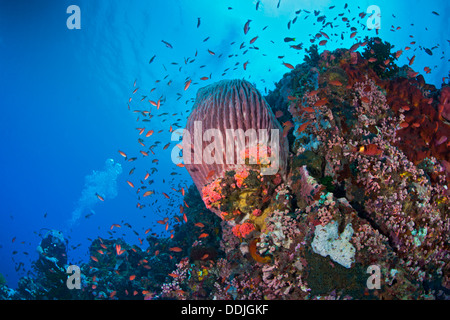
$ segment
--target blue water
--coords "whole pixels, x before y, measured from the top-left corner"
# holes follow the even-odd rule
[[[183,128],[197,90],[204,85],[223,79],[244,78],[252,82],[265,94],[289,70],[281,63],[302,64],[305,51],[291,49],[282,39],[293,36],[308,49],[310,40],[323,26],[314,14],[315,9],[335,26],[322,29],[331,37],[324,49],[347,48],[367,35],[375,37],[375,30],[362,29],[368,18],[360,19],[358,14],[374,3],[381,9],[380,37],[400,49],[416,41],[411,50],[400,57],[399,65],[408,64],[407,57],[416,56],[413,68],[423,74],[426,81],[439,87],[449,71],[450,27],[448,16],[450,4],[447,0],[437,1],[316,1],[280,0],[244,1],[240,0],[200,1],[139,1],[41,1],[5,0],[0,2],[0,160],[0,273],[4,275],[10,287],[16,287],[18,279],[27,274],[32,261],[37,259],[36,247],[41,239],[42,228],[60,229],[69,240],[69,262],[87,261],[90,239],[111,236],[107,233],[113,223],[123,224],[113,235],[134,244],[139,244],[135,230],[142,239],[147,228],[166,236],[167,232],[154,221],[177,213],[183,197],[172,189],[186,188],[193,183],[186,170],[178,168],[171,161],[170,154],[174,143],[164,151],[163,147],[170,141],[169,126],[177,123]],[[154,115],[145,132],[154,129],[151,141],[162,141],[152,150],[157,154],[142,157],[137,127],[143,127],[133,110],[150,110]],[[136,189],[150,167],[159,169],[148,178],[155,181],[149,188],[156,193],[140,202],[148,206],[138,210]],[[81,29],[68,30],[66,22],[70,15],[66,11],[71,4],[80,7]],[[351,40],[342,18],[341,13],[358,29],[357,36]],[[159,111],[147,101],[161,98],[163,102]],[[118,150],[138,159],[127,163]],[[243,31],[244,24],[250,19],[250,30],[246,36]],[[434,48],[432,57],[418,47]],[[194,79],[187,91],[183,90],[187,78]],[[309,10],[311,14],[295,13],[298,9]],[[105,201],[100,201],[94,193],[103,194]],[[433,70],[425,75],[423,69],[427,66]],[[136,184],[135,189],[128,186],[127,180]],[[254,47],[248,41],[257,36]],[[162,40],[171,44],[173,48],[166,47]],[[204,76],[212,78],[206,81],[199,80]],[[163,197],[162,192],[168,193],[170,199]],[[126,221],[133,229],[122,226]],[[297,21],[288,25],[298,15]],[[246,47],[239,49],[243,41]]]

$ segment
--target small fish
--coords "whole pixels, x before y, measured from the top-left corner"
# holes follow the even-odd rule
[[[122,152],[123,151],[118,150],[119,154],[125,158],[127,158],[127,157],[126,153]]]
[[[283,65],[290,69],[294,69],[294,66],[288,63],[283,62]]]
[[[173,47],[171,44],[163,40],[161,40],[166,46],[167,47],[172,49]]]
[[[290,49],[291,48],[298,50],[301,50],[303,47],[303,43],[300,43],[296,45],[290,45]]]
[[[409,63],[410,67],[414,62],[415,58],[415,54],[413,57],[409,58],[408,57]]]
[[[170,198],[166,193],[162,192],[162,193],[167,199],[171,199]]]
[[[361,146],[358,151],[358,152],[362,153],[366,155],[373,156],[378,156],[382,154],[382,149],[381,149],[377,146],[374,144],[369,144],[366,146]]]
[[[365,103],[369,103],[370,101],[368,97],[364,96],[362,98],[361,96],[361,101]]]
[[[202,228],[205,226],[203,223],[199,222],[197,223],[195,223],[194,226]]]
[[[294,38],[289,37],[285,37],[284,40],[284,42],[292,42],[297,40]]]
[[[214,170],[211,170],[206,177],[205,180],[208,180],[214,176],[215,172]]]
[[[146,191],[143,195],[143,197],[146,197],[151,195],[154,194],[154,191]]]
[[[248,32],[250,28],[249,25],[252,20],[249,20],[245,23],[244,28],[244,34],[246,35]]]
[[[319,43],[320,46],[324,46],[327,42],[327,40],[321,40]]]
[[[432,51],[430,49],[426,48],[424,48],[424,50],[427,54],[431,56],[432,55],[433,55]]]
[[[327,39],[329,39],[329,36],[324,32],[320,31],[320,35],[321,34]]]
[[[306,129],[310,122],[309,121],[305,123],[300,126],[297,130],[298,133],[300,133],[304,131]]]
[[[156,57],[156,55],[155,55],[149,60],[149,64],[151,64],[154,60]]]
[[[168,251],[176,252],[180,252],[183,250],[179,247],[173,247],[168,249],[170,250]]]
[[[126,251],[123,249],[121,249],[121,245],[120,244],[116,244],[115,248],[117,255],[120,255],[124,253]]]
[[[130,275],[129,280],[132,281],[136,278],[136,275]]]
[[[209,236],[209,234],[205,233],[201,233],[203,234],[200,234],[199,238],[198,236],[199,239],[204,238]]]
[[[185,83],[184,90],[185,91],[188,89],[192,81],[191,79],[189,80]]]
[[[134,184],[131,182],[127,180],[126,182],[127,182],[130,187],[134,188]]]
[[[97,258],[94,256],[90,256],[93,261],[98,262],[99,262]]]
[[[174,278],[180,277],[179,276],[179,275],[174,273],[169,273],[168,275]]]
[[[448,138],[446,137],[448,136],[444,135],[442,136],[437,140],[435,144],[436,144],[436,146],[440,145],[445,142],[446,142]]]
[[[342,83],[341,82],[337,80],[332,80],[334,81],[331,81],[328,83],[334,86],[342,86]]]
[[[327,102],[328,104],[328,102],[327,98],[323,98],[319,100],[314,103],[314,106],[319,107],[325,105]]]
[[[198,29],[201,23],[201,20],[199,16],[197,24],[197,27]]]
[[[102,201],[104,201],[104,198],[97,193],[96,194],[97,198]]]
[[[358,43],[356,43],[350,47],[349,51],[352,52],[356,51],[360,46],[361,45],[358,41]]]
[[[400,128],[406,128],[410,125],[406,122],[403,122],[399,124]]]

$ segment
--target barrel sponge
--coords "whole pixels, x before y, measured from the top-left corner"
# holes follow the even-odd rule
[[[254,147],[248,137],[243,140],[235,139],[229,135],[227,129],[231,129],[235,132],[253,132],[253,128],[258,136],[258,144],[262,141],[260,132],[266,131],[268,139],[277,149],[273,154],[277,157],[277,166],[276,171],[285,177],[287,168],[288,150],[287,138],[283,136],[281,126],[267,103],[256,88],[246,80],[223,80],[199,89],[193,109],[187,121],[186,130],[183,137],[183,153],[184,163],[200,193],[205,185],[217,178],[224,176],[225,172],[242,168],[243,164],[237,161],[242,155],[242,148]],[[207,131],[211,133],[210,129],[216,129],[215,133],[220,132],[220,139],[214,133],[214,138],[208,137]],[[204,154],[212,154],[215,161],[205,159]],[[211,145],[214,141],[215,148],[211,153]],[[187,130],[189,134],[189,140],[185,136]],[[272,128],[277,130],[276,136]],[[235,141],[242,141],[236,145]],[[228,157],[231,153],[233,158]],[[231,159],[235,161],[226,161]]]

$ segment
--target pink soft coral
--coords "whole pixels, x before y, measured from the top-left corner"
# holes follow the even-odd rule
[[[236,185],[240,188],[242,187],[244,180],[248,177],[249,173],[246,169],[247,168],[244,168],[240,171],[236,172],[236,173],[234,177],[236,181]]]
[[[232,229],[233,234],[237,236],[238,237],[246,238],[251,232],[255,230],[255,227],[253,223],[249,222],[245,222],[240,225],[239,224],[234,226]]]
[[[219,181],[218,179],[213,181],[204,187],[203,186],[202,193],[202,198],[207,208],[209,209],[216,203],[220,200],[222,199],[220,180]]]

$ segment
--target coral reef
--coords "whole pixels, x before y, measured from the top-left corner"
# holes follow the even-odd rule
[[[424,82],[423,78],[408,66],[400,67],[394,64],[399,53],[390,53],[392,46],[375,37],[357,45],[365,49],[362,55],[354,49],[318,52],[317,46],[310,48],[308,58],[283,77],[266,98],[271,108],[251,85],[243,81],[227,81],[199,90],[194,110],[188,122],[188,131],[192,133],[195,119],[208,123],[201,129],[219,128],[222,133],[228,120],[232,129],[275,128],[281,129],[282,171],[271,174],[261,172],[271,164],[271,144],[248,145],[235,155],[243,161],[238,167],[221,164],[195,163],[186,166],[195,183],[185,195],[187,222],[174,226],[173,238],[147,237],[148,249],[130,245],[119,239],[95,239],[89,250],[91,260],[82,267],[82,290],[68,292],[47,291],[61,279],[48,272],[41,274],[45,281],[28,277],[22,279],[17,292],[8,292],[0,285],[1,297],[36,299],[61,297],[83,299],[292,299],[450,299],[449,207],[450,155],[448,151],[450,87],[437,88]],[[379,270],[380,287],[374,288],[367,285],[372,271]],[[57,275],[58,262],[43,258],[39,265],[53,263]]]

